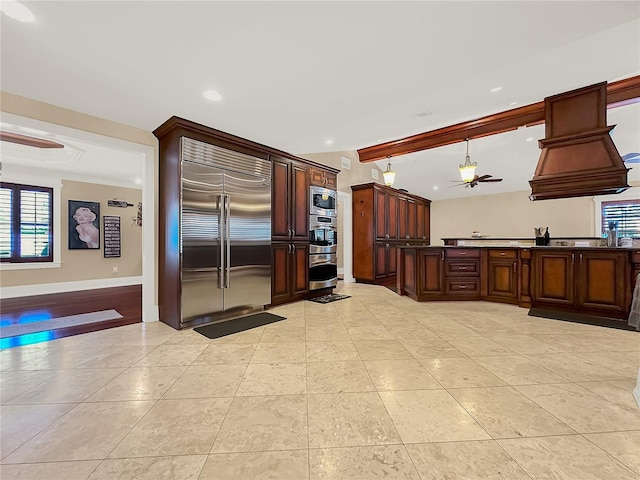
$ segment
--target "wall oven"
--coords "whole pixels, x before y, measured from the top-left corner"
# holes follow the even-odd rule
[[[313,215],[310,215],[309,230],[310,249],[309,260],[309,289],[312,290],[336,286],[337,282],[337,220],[335,216]]]
[[[337,191],[315,186],[310,186],[310,214],[331,217],[337,217]]]

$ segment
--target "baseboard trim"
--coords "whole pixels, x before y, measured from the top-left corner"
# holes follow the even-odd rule
[[[65,282],[4,287],[0,288],[0,299],[4,299],[70,292],[132,285],[143,284],[143,276],[136,276],[134,277],[122,277],[79,281]]]

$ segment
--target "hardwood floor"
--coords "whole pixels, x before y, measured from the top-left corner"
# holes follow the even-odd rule
[[[13,298],[2,300],[0,321],[3,326],[7,326],[24,322],[27,317],[39,321],[74,315],[112,309],[117,311],[123,317],[118,319],[39,332],[1,339],[3,348],[59,338],[142,322],[142,285],[127,286],[24,297]]]

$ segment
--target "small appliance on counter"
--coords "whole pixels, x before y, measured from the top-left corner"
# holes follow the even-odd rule
[[[608,223],[607,240],[607,247],[614,247],[618,246],[618,237],[617,222],[611,221]]]

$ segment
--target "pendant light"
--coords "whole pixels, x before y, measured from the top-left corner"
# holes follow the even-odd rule
[[[459,173],[460,171],[462,181],[468,183],[472,182],[475,177],[475,171],[477,164],[476,162],[472,163],[470,162],[469,151],[469,137],[466,140],[466,154],[465,163],[459,166]]]
[[[388,163],[386,171],[383,174],[384,181],[387,186],[392,186],[394,182],[396,173],[395,172],[391,170],[390,160],[391,156],[388,156],[387,159],[388,159]]]

